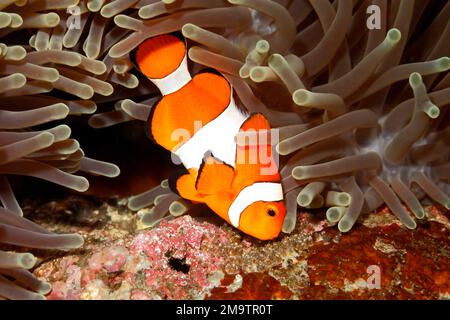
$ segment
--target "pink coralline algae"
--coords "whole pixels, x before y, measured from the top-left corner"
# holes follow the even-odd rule
[[[219,281],[222,277],[220,270],[223,260],[219,257],[214,257],[212,252],[208,252],[205,248],[214,241],[227,241],[224,233],[212,225],[203,223],[194,223],[191,217],[186,217],[169,222],[163,222],[160,228],[138,235],[131,244],[130,250],[131,256],[140,255],[145,255],[145,263],[148,263],[148,268],[137,267],[134,271],[143,271],[147,288],[161,294],[167,299],[182,299],[190,296],[185,290],[189,288],[191,297],[203,297],[209,287],[214,285],[214,279]]]
[[[57,259],[48,264],[44,264],[35,271],[38,276],[52,282],[53,289],[47,299],[131,299],[135,300],[156,299],[201,299],[208,295],[211,289],[219,285],[223,277],[222,269],[224,261],[211,247],[217,248],[228,241],[225,232],[213,224],[195,221],[189,215],[169,221],[163,221],[158,228],[141,232],[136,235],[118,240],[106,246],[96,247],[94,243],[89,245],[89,253],[83,257],[69,256]]]

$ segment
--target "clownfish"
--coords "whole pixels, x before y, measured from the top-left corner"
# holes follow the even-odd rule
[[[185,40],[178,34],[164,34],[147,39],[131,52],[130,57],[139,71],[158,87],[163,97],[152,108],[147,121],[146,134],[158,144],[176,155],[184,167],[169,179],[169,187],[180,196],[195,203],[204,203],[224,220],[245,233],[261,240],[275,239],[280,233],[286,212],[280,174],[272,156],[272,146],[270,141],[251,145],[241,145],[236,142],[236,137],[239,132],[270,132],[270,125],[267,119],[260,113],[249,114],[237,106],[233,97],[233,87],[218,71],[206,69],[192,76],[188,69],[187,48]],[[269,161],[248,161],[255,153],[267,155]],[[188,133],[188,138],[179,141],[173,133],[181,131]],[[275,170],[267,172],[261,169],[275,166]]]

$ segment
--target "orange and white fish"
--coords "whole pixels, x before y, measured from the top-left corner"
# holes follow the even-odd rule
[[[238,107],[233,99],[233,89],[227,80],[217,72],[212,70],[203,71],[192,77],[188,69],[187,50],[184,39],[179,34],[166,34],[147,39],[132,52],[131,57],[140,71],[160,89],[163,98],[151,109],[147,124],[147,134],[157,143],[178,156],[185,169],[169,179],[171,189],[185,199],[205,204],[226,221],[245,233],[262,240],[277,238],[281,230],[286,211],[278,167],[269,174],[263,172],[263,167],[274,167],[271,142],[242,146],[236,143],[236,137],[239,131],[258,132],[270,132],[270,124],[262,114],[249,114]],[[265,154],[271,160],[266,163],[259,161],[248,161],[254,154]],[[174,133],[181,130],[188,133],[188,138],[180,141]],[[203,124],[199,130],[198,123]]]

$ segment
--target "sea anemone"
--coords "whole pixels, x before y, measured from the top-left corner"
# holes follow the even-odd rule
[[[152,105],[159,98],[157,89],[134,70],[128,54],[147,38],[180,30],[188,41],[191,70],[207,67],[218,69],[235,88],[237,102],[252,112],[261,112],[267,116],[280,139],[275,148],[279,155],[287,208],[283,231],[289,233],[294,231],[298,207],[326,209],[326,218],[343,232],[350,231],[360,215],[377,209],[385,203],[407,228],[416,228],[414,217],[422,219],[425,215],[421,201],[427,198],[449,209],[450,135],[447,106],[450,102],[449,48],[450,34],[450,3],[442,1],[382,0],[227,0],[111,0],[15,0],[0,5],[1,66],[0,106],[0,195],[3,206],[0,227],[0,242],[39,248],[70,248],[80,245],[80,238],[73,235],[54,235],[21,217],[21,211],[5,177],[9,174],[31,175],[80,191],[88,189],[87,179],[73,175],[78,170],[112,177],[118,175],[118,167],[85,157],[77,141],[70,138],[70,128],[66,125],[34,130],[29,128],[73,115],[93,114],[88,121],[91,126],[101,128],[137,119],[146,121]],[[31,291],[24,291],[11,281],[39,293],[49,290],[24,270],[32,267],[34,260],[30,254],[0,253],[0,297],[23,298]],[[165,179],[159,186],[130,198],[128,206],[134,210],[155,205],[142,219],[145,224],[154,225],[170,213],[175,216],[194,210],[196,206],[171,192]],[[99,103],[115,106],[108,111],[94,114]],[[379,26],[369,28],[368,20],[378,13]],[[21,231],[11,235],[11,227]]]
[[[198,65],[211,67],[221,71],[234,87],[241,104],[251,111],[265,113],[281,139],[275,147],[281,157],[283,182],[288,210],[283,229],[287,234],[295,228],[297,205],[307,208],[326,208],[326,218],[343,232],[349,231],[362,213],[371,212],[385,203],[405,226],[412,229],[416,227],[415,217],[421,220],[426,215],[419,200],[426,196],[448,209],[449,136],[447,105],[450,101],[448,48],[450,5],[436,1],[421,3],[406,0],[400,1],[269,1],[264,0],[190,1],[139,1],[133,6],[139,9],[137,13],[121,14],[114,17],[115,24],[131,33],[109,48],[109,56],[115,59],[125,59],[130,51],[148,37],[179,30],[190,40],[189,58]],[[129,208],[138,209],[151,204],[155,205],[145,219],[152,224],[159,221],[167,211],[176,215],[188,211],[190,205],[177,199],[164,184],[130,199]],[[122,114],[121,120],[128,117],[145,120],[151,107],[148,100],[121,101],[116,114]],[[369,29],[367,19],[370,6],[379,8],[379,28]],[[111,113],[93,115],[92,122],[111,120]]]
[[[88,179],[73,174],[78,171],[98,175],[113,177],[119,175],[119,169],[115,165],[86,157],[77,140],[71,138],[71,128],[65,124],[50,126],[52,121],[64,119],[69,115],[78,115],[95,112],[96,106],[94,102],[74,99],[74,95],[84,100],[92,97],[95,91],[103,93],[112,92],[112,86],[108,83],[103,83],[93,79],[95,90],[91,86],[89,73],[99,74],[107,68],[103,63],[74,52],[64,51],[56,43],[56,32],[51,39],[51,47],[44,51],[37,51],[26,42],[36,42],[26,31],[37,31],[40,35],[40,28],[53,28],[60,23],[60,16],[51,10],[62,9],[78,1],[7,1],[1,4],[0,21],[2,39],[8,44],[0,43],[0,70],[1,74],[0,113],[0,243],[9,245],[29,248],[66,250],[80,247],[83,243],[83,238],[76,234],[55,234],[24,218],[8,179],[9,175],[31,176],[49,181],[79,192],[86,191],[89,187]],[[29,270],[36,264],[36,258],[30,253],[0,251],[0,298],[15,299],[39,299],[50,290],[49,284],[38,280]],[[72,94],[64,96],[63,91]]]

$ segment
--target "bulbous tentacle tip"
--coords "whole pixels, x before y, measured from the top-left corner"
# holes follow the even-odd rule
[[[70,110],[66,104],[62,103],[57,103],[46,107],[51,109],[50,113],[51,119],[49,120],[58,120],[66,118],[69,115],[70,111]]]
[[[277,144],[275,148],[275,149],[279,155],[283,156],[288,155],[294,152],[299,149],[289,141],[293,138],[289,138],[289,139],[284,140]]]
[[[11,16],[9,14],[2,12],[0,12],[0,28],[4,28],[10,25],[12,17],[11,19]]]
[[[410,74],[409,79],[409,83],[412,88],[415,88],[422,84],[423,82],[421,74],[417,72],[414,72]]]
[[[119,176],[121,172],[120,168],[116,165],[111,163],[103,163],[103,171],[101,172],[101,176],[102,175],[109,178],[114,178]]]
[[[126,28],[128,26],[127,22],[128,22],[127,16],[122,14],[118,14],[120,15],[116,15],[113,19],[115,24],[120,27]]]
[[[275,53],[277,54],[273,54],[269,57],[268,62],[269,66],[276,68],[280,68],[282,65],[284,61],[284,59],[282,55]]]
[[[98,12],[101,8],[102,2],[98,1],[87,1],[87,7],[89,11],[94,12]]]
[[[338,195],[338,200],[341,205],[346,206],[350,205],[351,201],[351,197],[350,194],[343,192]]]
[[[165,179],[161,181],[160,185],[161,187],[166,189],[169,188],[169,180],[167,179]]]
[[[47,26],[50,27],[54,27],[58,25],[60,21],[60,19],[59,15],[53,12],[52,12],[45,15],[44,20]]]
[[[103,7],[100,11],[100,13],[103,17],[107,18],[110,18],[114,16],[115,12],[111,7],[105,6],[107,7]]]
[[[293,168],[292,173],[291,173],[293,178],[298,180],[307,179],[308,177],[308,175],[307,168],[303,166],[297,166]]]
[[[180,216],[187,212],[188,210],[188,209],[185,205],[178,201],[174,201],[171,205],[170,203],[169,210],[170,214],[174,216]]]
[[[287,234],[292,233],[292,232],[295,228],[295,221],[287,220],[285,220],[282,227],[282,232]]]
[[[147,11],[145,7],[141,7],[138,11],[138,16],[142,19],[147,19],[148,16]]]
[[[133,100],[129,99],[124,99],[121,104],[121,108],[125,110],[130,111],[130,110],[135,104],[135,102]]]
[[[425,218],[425,211],[422,209],[416,209],[418,210],[414,210],[413,212],[416,218],[421,219]]]
[[[40,140],[41,145],[42,143],[42,147],[47,147],[51,145],[55,140],[55,136],[49,132],[43,132],[43,133],[39,135],[41,139]],[[79,148],[79,143],[78,146]]]
[[[112,178],[117,177],[121,174],[121,170],[120,169],[117,165],[113,164],[111,164],[111,168],[110,172],[107,176],[107,177],[111,177]]]
[[[88,190],[90,186],[89,183],[89,182],[86,178],[82,177],[77,177],[77,184],[73,186],[73,189],[79,192],[84,192]]]
[[[344,214],[346,209],[342,207],[331,207],[327,210],[326,214],[327,220],[332,223],[336,223],[337,222],[341,219]]]
[[[17,45],[16,46],[12,46],[7,48],[7,50],[6,55],[7,59],[14,61],[20,61],[24,59],[27,54],[27,53],[26,49],[21,46]]]
[[[428,101],[424,104],[423,108],[424,112],[432,119],[434,119],[438,118],[440,114],[440,110],[437,106],[432,103]]]
[[[53,247],[48,247],[48,249],[55,249],[65,251],[69,251],[74,249],[78,249],[84,246],[84,238],[80,234],[74,233],[73,234],[69,234],[57,235],[55,236],[62,237],[61,241],[63,241],[64,242],[58,245],[54,245]]]
[[[338,224],[338,228],[341,232],[345,233],[349,232],[352,228],[353,225],[346,219],[341,219]]]
[[[400,30],[396,28],[393,28],[389,30],[387,34],[386,39],[390,44],[394,44],[398,43],[401,39],[402,35]]]
[[[30,253],[23,253],[22,255],[21,253],[20,262],[21,266],[26,269],[31,269],[35,264],[37,260],[35,256]]]
[[[26,83],[26,77],[22,74],[20,73],[16,73],[11,75],[10,76],[11,85],[12,89],[15,89],[23,87]]]
[[[11,22],[10,27],[12,28],[16,28],[20,27],[23,23],[23,20],[21,16],[17,14],[10,13],[11,18]],[[17,4],[16,5],[17,7]]]
[[[263,55],[268,53],[270,49],[270,43],[266,40],[259,40],[256,44],[255,48],[258,53]]]
[[[412,218],[411,221],[405,222],[407,223],[403,222],[403,223],[407,228],[412,230],[417,228],[417,224],[416,223]]]
[[[251,68],[246,64],[244,64],[239,70],[239,75],[242,79],[246,79],[246,78],[250,77],[253,70],[257,68]],[[252,80],[256,82],[256,80],[253,80],[252,78]]]
[[[293,101],[298,105],[300,105],[304,104],[309,100],[309,96],[310,96],[308,91],[304,89],[297,89],[297,90],[293,92],[292,97]]]
[[[128,209],[132,210],[133,211],[139,211],[137,210],[141,209],[141,207],[137,202],[139,201],[135,200],[138,198],[135,196],[128,198],[128,203],[127,205]]]
[[[66,248],[70,249],[74,249],[81,248],[84,244],[84,239],[81,235],[77,234],[73,234],[73,239],[69,246]]]
[[[51,292],[52,288],[51,284],[45,281],[41,281],[40,285],[37,291],[39,291],[37,292],[43,295],[46,295]]]
[[[309,195],[305,194],[299,194],[299,196],[297,198],[297,202],[300,206],[304,207],[308,206],[311,203],[312,199]]]
[[[276,143],[275,150],[279,155],[286,155],[281,152],[282,151],[280,147],[280,144],[281,142],[277,144]]]
[[[446,56],[444,57],[442,57],[436,60],[438,67],[439,71],[443,72],[449,70],[450,68],[450,58]]]
[[[270,76],[270,72],[267,67],[256,66],[251,68],[249,73],[250,79],[256,83],[260,83],[266,81],[269,77],[267,76]],[[245,74],[246,74],[247,70],[244,69],[242,74],[244,75],[242,78],[245,78]]]
[[[181,33],[187,38],[191,38],[197,36],[198,33],[201,32],[202,29],[198,26],[192,23],[186,23],[181,29]]]

